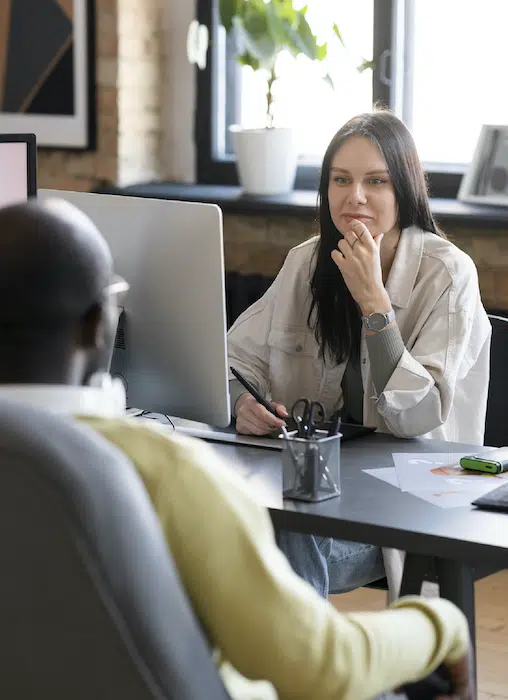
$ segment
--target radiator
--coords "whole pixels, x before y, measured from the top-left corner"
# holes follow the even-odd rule
[[[258,274],[243,275],[237,272],[227,272],[225,282],[227,319],[228,329],[241,313],[261,297],[272,283],[274,278]]]

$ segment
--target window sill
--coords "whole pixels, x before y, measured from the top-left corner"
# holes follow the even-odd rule
[[[213,203],[219,205],[224,212],[245,215],[271,215],[316,217],[317,192],[296,190],[286,195],[274,196],[251,196],[243,195],[240,187],[205,185],[195,185],[166,182],[154,182],[133,185],[122,188],[112,187],[100,187],[94,191],[105,194],[114,194],[194,202]],[[473,228],[483,227],[492,228],[508,228],[508,207],[467,204],[454,199],[431,198],[432,213],[440,223],[449,222],[455,225]]]

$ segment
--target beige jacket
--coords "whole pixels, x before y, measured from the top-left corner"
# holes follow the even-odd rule
[[[402,438],[420,436],[482,445],[488,388],[491,326],[481,301],[476,268],[472,260],[452,243],[434,234],[412,227],[403,231],[386,286],[406,348],[383,393],[377,397],[371,375],[369,357],[364,332],[361,341],[361,367],[364,392],[364,423]],[[303,396],[321,401],[329,412],[343,405],[341,383],[346,364],[324,363],[319,355],[319,347],[307,323],[310,301],[310,282],[313,254],[320,238],[314,237],[290,251],[276,279],[264,296],[240,316],[230,330],[228,337],[230,363],[256,385],[263,395],[284,403],[289,411],[295,400]],[[402,568],[400,558],[389,563],[385,557],[392,592],[398,589]]]
[[[361,342],[361,366],[364,391],[364,423],[402,438],[421,436],[443,440],[482,444],[483,438],[489,375],[490,323],[481,302],[476,269],[471,259],[449,241],[414,227],[403,232],[386,286],[406,348],[396,369],[381,395],[376,397],[364,333]],[[319,347],[307,323],[310,300],[311,257],[320,238],[315,237],[291,250],[273,284],[263,297],[240,316],[228,332],[229,361],[259,388],[263,394],[283,403],[290,409],[293,402],[302,396],[321,400],[328,412],[343,405],[341,383],[346,364],[325,364],[319,356]]]

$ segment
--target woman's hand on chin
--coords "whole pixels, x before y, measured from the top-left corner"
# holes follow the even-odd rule
[[[380,245],[384,234],[382,233],[372,236],[368,228],[361,221],[352,219],[350,223],[350,228],[339,242],[336,250],[332,251],[331,256],[340,271],[351,294],[361,309],[363,316],[375,311],[383,312],[391,310],[391,304],[383,283],[380,253]]]

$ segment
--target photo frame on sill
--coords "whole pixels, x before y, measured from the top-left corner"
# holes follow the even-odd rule
[[[36,135],[38,147],[78,150],[94,150],[96,143],[95,53],[95,0],[1,0],[0,10],[0,133],[32,133]]]
[[[458,200],[470,203],[504,206],[508,206],[508,125],[483,125],[480,134],[470,166],[462,179],[458,194]]]

